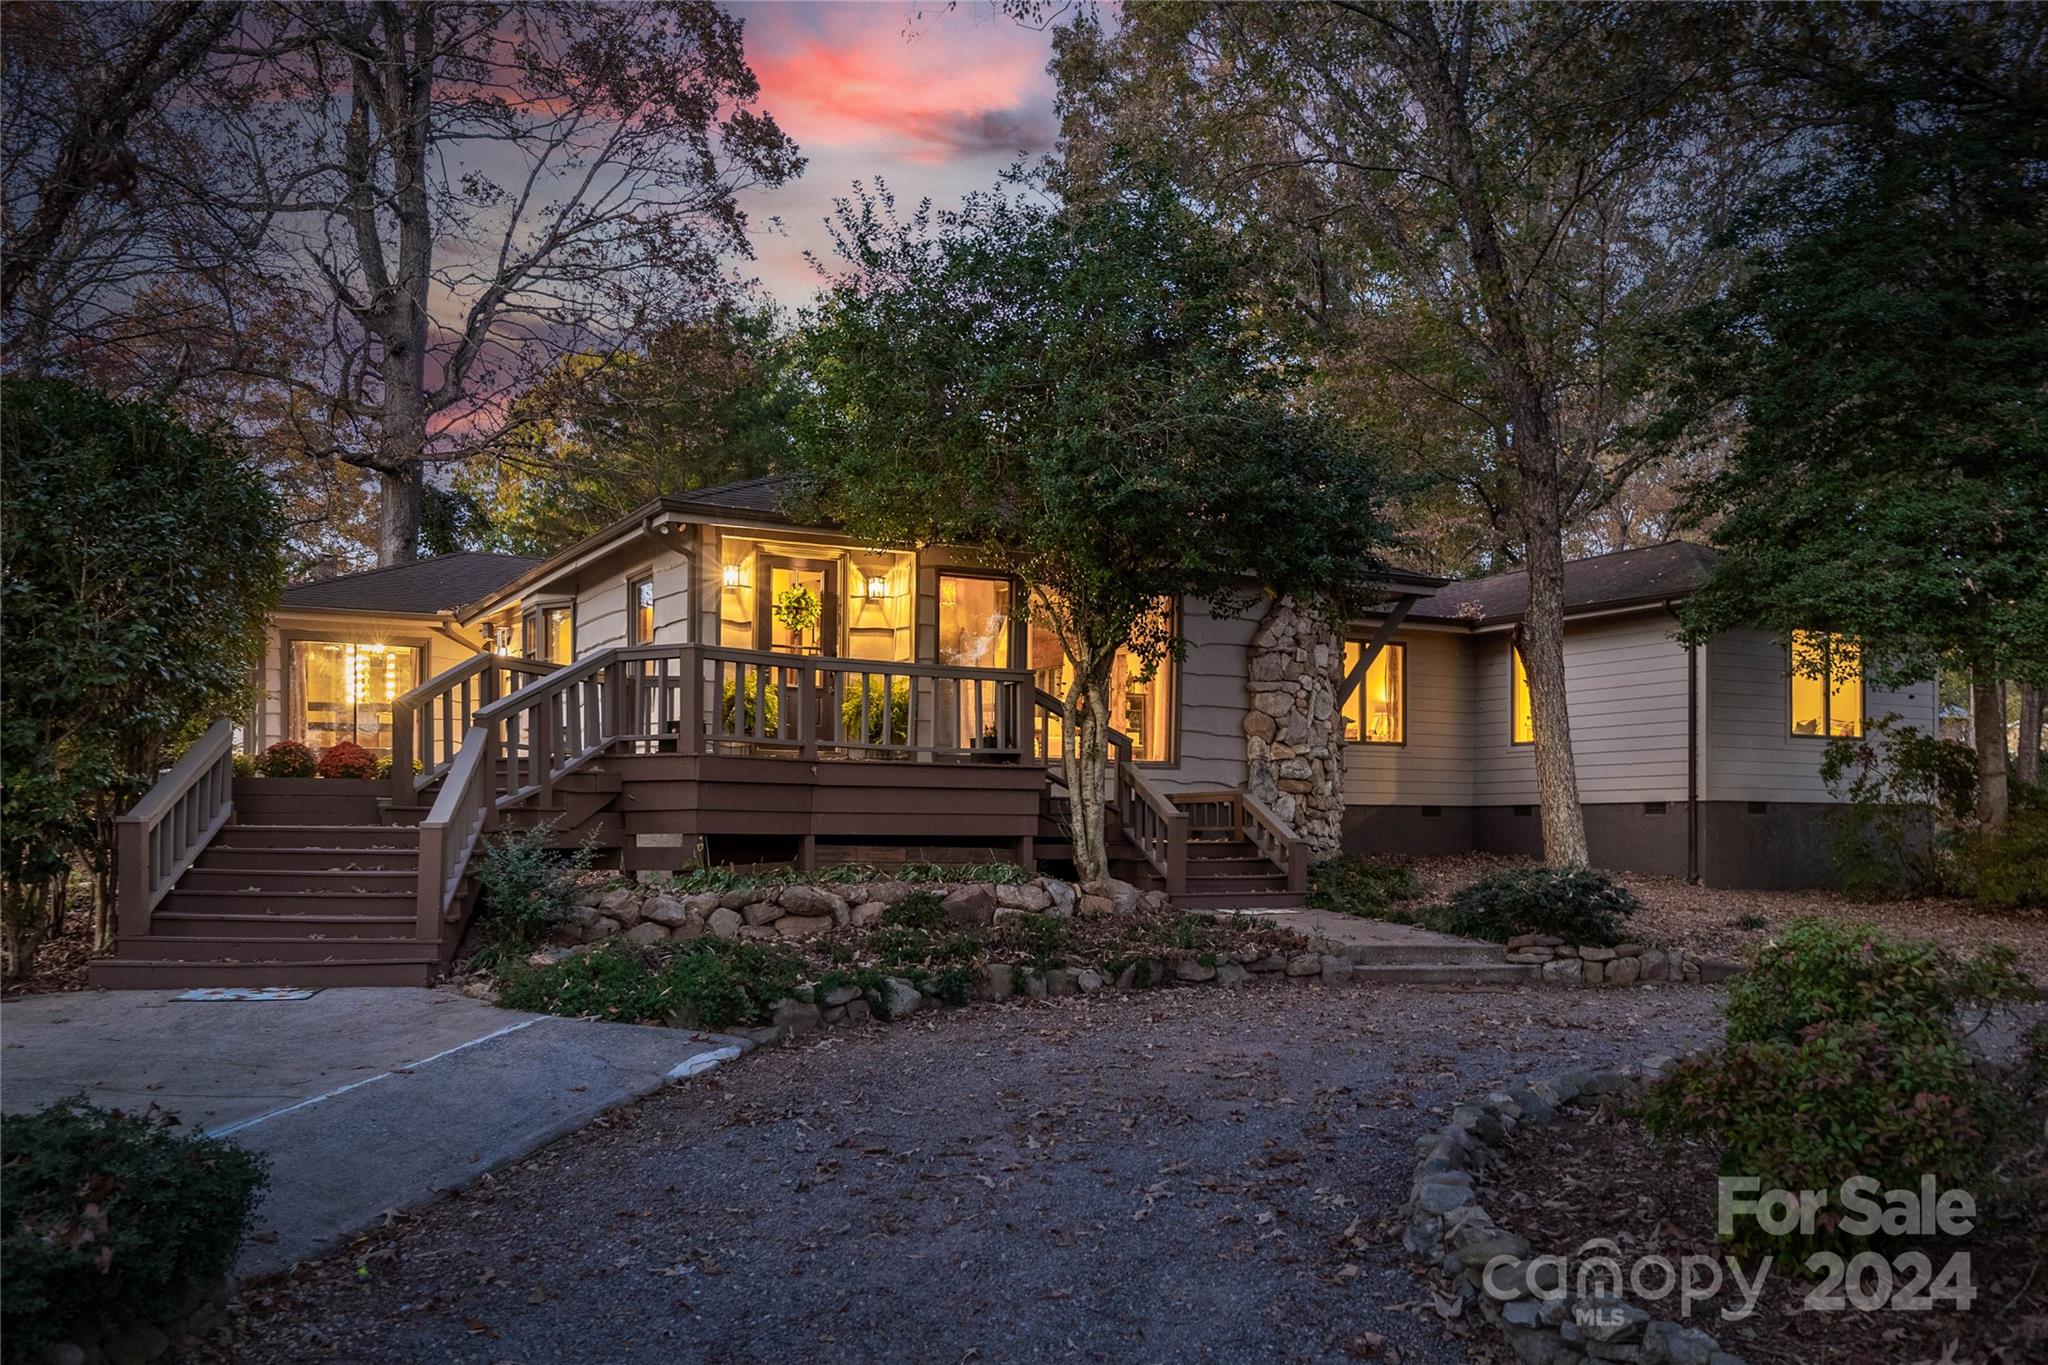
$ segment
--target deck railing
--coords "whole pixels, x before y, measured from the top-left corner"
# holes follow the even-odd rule
[[[1188,844],[1201,839],[1246,839],[1286,875],[1290,892],[1307,891],[1309,860],[1307,844],[1270,810],[1246,792],[1232,790],[1167,792],[1157,787],[1133,761],[1131,738],[1113,729],[1109,731],[1108,807],[1115,811],[1127,836],[1163,880],[1169,896],[1187,892]],[[1058,774],[1059,745],[1065,714],[1061,700],[1039,688],[1034,695],[1036,752],[1054,766],[1055,782],[1064,785]]]
[[[602,753],[769,753],[801,758],[887,758],[909,761],[1020,761],[1033,755],[1029,672],[806,656],[690,644],[611,648],[555,670],[473,713],[493,761],[499,806],[539,796],[546,804],[555,781]]]
[[[416,933],[424,941],[437,942],[455,917],[459,887],[484,831],[493,824],[497,812],[492,801],[489,726],[472,725],[453,761],[444,767],[445,779],[430,811],[418,826]]]
[[[225,718],[212,725],[131,809],[116,820],[117,877],[116,910],[118,933],[136,937],[147,933],[152,911],[233,814],[233,725]]]
[[[445,776],[464,743],[478,710],[559,667],[546,661],[482,652],[427,680],[393,703],[392,796],[400,804],[412,804],[418,793]]]

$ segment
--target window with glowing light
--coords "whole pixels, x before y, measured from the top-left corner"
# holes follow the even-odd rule
[[[655,592],[652,574],[632,579],[628,584],[629,645],[642,646],[653,643],[655,624]]]
[[[573,606],[545,607],[540,611],[540,625],[542,656],[546,661],[561,664],[573,662],[575,655]]]
[[[1397,745],[1405,743],[1405,645],[1389,643],[1381,649],[1343,707],[1344,737],[1347,741]],[[1364,644],[1353,640],[1345,646],[1344,667],[1347,678],[1362,656]]]
[[[1117,650],[1107,688],[1111,726],[1131,738],[1133,762],[1166,763],[1174,761],[1173,714],[1177,696],[1177,663],[1170,655],[1148,665],[1127,649]],[[1057,634],[1034,613],[1028,629],[1029,666],[1036,675],[1036,686],[1063,700],[1073,672]],[[1169,631],[1177,625],[1172,616],[1173,603],[1163,600],[1157,609]],[[1061,742],[1056,722],[1048,731],[1055,753]]]
[[[1512,674],[1512,743],[1517,744],[1533,744],[1533,713],[1526,667],[1518,648],[1511,646]]]
[[[1009,667],[1012,612],[1012,585],[1008,580],[981,576],[942,574],[938,580],[938,662],[945,666],[1004,669]]]
[[[420,650],[412,646],[320,640],[295,640],[291,645],[289,692],[291,700],[290,737],[320,752],[346,740],[378,753],[390,752],[393,702],[420,682]]]
[[[1864,702],[1859,645],[1854,639],[1838,634],[1794,630],[1790,647],[1790,722],[1792,735],[1851,739],[1862,735]]]

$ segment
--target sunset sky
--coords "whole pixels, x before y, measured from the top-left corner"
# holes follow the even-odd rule
[[[761,105],[799,145],[809,164],[797,182],[748,197],[757,258],[750,268],[768,293],[791,308],[807,301],[819,278],[802,256],[806,249],[829,258],[830,240],[823,223],[854,181],[884,180],[906,209],[927,195],[940,207],[951,207],[968,190],[990,186],[1003,166],[1050,149],[1056,134],[1052,79],[1046,72],[1051,35],[1018,25],[983,0],[965,0],[950,13],[942,0],[840,0],[836,3],[765,3],[760,0],[730,0],[727,8],[744,19],[746,51],[763,89]],[[779,235],[768,223],[772,216],[782,220]]]

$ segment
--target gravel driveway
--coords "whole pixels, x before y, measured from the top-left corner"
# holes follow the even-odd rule
[[[835,1030],[792,1048],[767,1050],[645,1101],[286,1280],[250,1289],[234,1360],[551,1361],[1466,1360],[1465,1345],[1431,1310],[1392,1239],[1415,1138],[1459,1100],[1514,1075],[1667,1051],[1715,1032],[1719,992],[1689,987],[1618,992],[1343,990],[1275,986],[1085,998],[944,1012],[893,1026]]]

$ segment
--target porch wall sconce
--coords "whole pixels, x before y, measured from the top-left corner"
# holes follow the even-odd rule
[[[872,600],[886,599],[889,595],[887,581],[882,575],[868,575],[865,581],[865,597]]]
[[[737,590],[742,586],[741,569],[739,565],[735,563],[724,565],[722,573],[723,585],[728,590]]]

